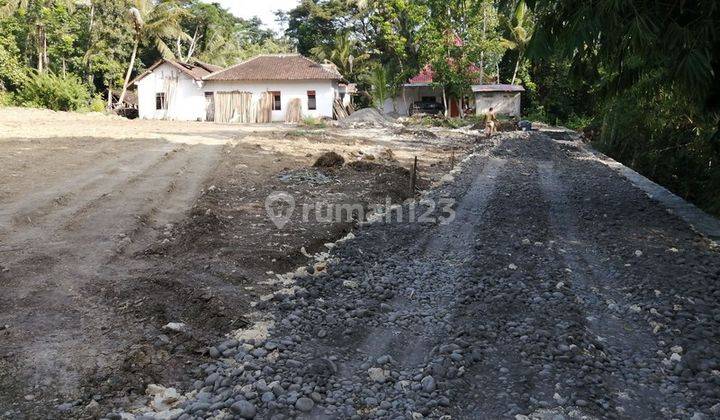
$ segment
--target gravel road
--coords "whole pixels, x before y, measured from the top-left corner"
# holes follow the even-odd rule
[[[354,240],[338,245],[326,270],[296,277],[295,294],[279,294],[255,308],[272,314],[275,324],[266,338],[240,340],[229,339],[208,350],[217,359],[196,369],[194,388],[178,398],[166,389],[149,389],[155,413],[178,418],[436,418],[448,415],[454,418],[691,418],[695,420],[720,416],[720,285],[720,259],[713,245],[609,168],[573,144],[554,141],[542,133],[513,133],[496,136],[491,147],[480,147],[451,182],[429,193],[429,198],[455,198],[457,217],[453,223],[375,223],[363,227]]]

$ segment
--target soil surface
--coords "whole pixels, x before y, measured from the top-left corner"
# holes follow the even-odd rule
[[[108,414],[111,419],[134,414],[185,419],[208,418],[450,418],[717,418],[720,414],[720,259],[716,248],[606,165],[571,142],[556,142],[543,133],[502,133],[480,147],[448,181],[424,197],[429,200],[456,200],[451,208],[441,205],[419,222],[406,203],[400,223],[396,215],[363,225],[353,239],[338,244],[330,254],[298,271],[285,288],[254,307],[263,313],[245,333],[228,336],[207,350],[212,360],[191,369],[196,379],[190,388],[148,387],[146,396]],[[446,224],[451,209],[456,217]]]
[[[130,407],[152,382],[186,388],[193,382],[193,368],[210,359],[207,348],[225,336],[255,323],[256,306],[270,293],[286,286],[280,274],[313,260],[330,243],[352,231],[377,204],[399,203],[411,196],[409,167],[412,156],[420,157],[420,189],[441,178],[476,140],[475,134],[452,131],[431,139],[417,131],[314,129],[283,125],[241,126],[159,121],[133,121],[93,114],[56,113],[49,111],[6,108],[0,110],[0,369],[0,418],[96,418],[119,407]],[[294,198],[298,209],[320,202],[325,205],[359,204],[361,209],[338,220],[318,220],[313,211],[305,222],[299,209],[281,230],[268,217],[265,198],[280,191]],[[311,168],[319,155],[331,151],[341,154],[349,164],[338,168]]]

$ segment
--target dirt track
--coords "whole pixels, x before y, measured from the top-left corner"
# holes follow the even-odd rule
[[[542,133],[498,135],[495,146],[481,148],[452,182],[430,194],[429,198],[457,199],[457,219],[451,224],[397,222],[373,224],[362,228],[355,239],[336,248],[327,271],[298,275],[293,293],[277,293],[265,306],[274,326],[265,337],[220,340],[210,351],[218,359],[195,370],[197,381],[179,397],[162,388],[150,390],[150,398],[134,400],[150,406],[133,412],[186,418],[447,418],[629,418],[716,418],[720,413],[720,290],[718,284],[720,261],[716,247],[577,144],[557,143]]]
[[[180,383],[187,377],[186,367],[201,362],[206,346],[227,332],[250,325],[251,302],[279,287],[266,279],[308,261],[302,251],[314,253],[352,229],[353,223],[296,225],[279,234],[267,219],[263,203],[267,195],[276,190],[288,191],[299,197],[320,197],[334,201],[384,202],[386,195],[398,201],[407,197],[407,172],[391,161],[362,170],[347,168],[322,172],[308,167],[322,151],[335,150],[350,158],[394,150],[404,166],[412,155],[420,154],[425,176],[438,176],[449,167],[450,145],[460,154],[474,140],[460,134],[453,142],[435,141],[431,144],[407,135],[403,138],[385,130],[331,130],[307,131],[285,126],[241,126],[124,120],[96,115],[65,114],[39,110],[5,109],[0,110],[0,293],[0,417],[91,416],[122,403],[127,394],[142,393],[149,382]],[[189,329],[181,333],[161,329],[168,322],[185,322]]]

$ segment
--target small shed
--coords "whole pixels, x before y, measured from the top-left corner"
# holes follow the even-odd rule
[[[521,85],[501,84],[484,84],[482,85],[473,85],[472,88],[475,96],[476,110],[476,115],[485,115],[491,106],[497,114],[520,117],[521,111],[521,95],[525,90]]]

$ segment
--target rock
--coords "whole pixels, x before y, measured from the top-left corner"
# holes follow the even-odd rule
[[[98,413],[99,413],[99,409],[100,407],[98,402],[94,400],[93,399],[86,407],[85,405],[85,410],[89,413],[90,413],[94,415]]]
[[[436,384],[435,379],[430,375],[426,375],[428,376],[423,377],[421,381],[421,384],[423,391],[427,392],[431,392],[435,390],[436,388]]]
[[[387,379],[387,373],[384,369],[380,368],[372,368],[368,369],[368,375],[371,380],[377,383],[384,383]]]
[[[242,399],[241,401],[238,401],[231,405],[230,410],[234,413],[241,418],[247,419],[251,419],[255,417],[256,413],[256,407],[251,403]]]
[[[182,332],[186,330],[188,326],[184,323],[178,322],[171,322],[162,327],[162,328],[168,330],[178,332]]]
[[[302,412],[309,412],[313,409],[315,402],[311,399],[306,397],[302,397],[297,400],[295,404],[295,408]]]
[[[347,288],[354,289],[356,289],[359,285],[357,281],[348,280],[344,280],[346,281],[343,281],[343,286]]]
[[[261,397],[261,400],[266,403],[271,401],[275,400],[275,396],[273,392],[268,391],[264,393],[263,393]]]

